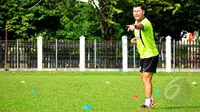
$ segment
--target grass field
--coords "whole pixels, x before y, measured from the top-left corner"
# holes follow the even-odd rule
[[[86,111],[101,112],[137,112],[139,107],[144,103],[144,95],[143,86],[138,73],[134,72],[130,72],[126,73],[122,72],[0,72],[0,112],[82,112]],[[149,111],[156,112],[200,112],[200,73],[158,73],[153,76],[153,96],[157,103],[156,107]],[[82,109],[84,105],[88,105],[92,107],[92,109],[86,110]],[[138,98],[133,98],[134,95],[138,96]],[[192,82],[196,82],[196,84],[192,84]]]

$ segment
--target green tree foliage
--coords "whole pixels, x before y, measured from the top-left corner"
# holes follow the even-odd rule
[[[191,32],[193,32],[200,29],[200,17],[199,19],[200,13],[200,4],[198,0],[149,0],[145,2],[144,1],[142,2],[146,5],[148,13],[147,12],[147,17],[151,20],[155,30],[159,35],[157,36],[165,36],[169,35],[173,38],[177,40],[181,40],[180,33],[183,29],[184,30]]]
[[[0,7],[2,12],[1,13],[2,19],[1,17],[2,27],[3,31],[7,30],[11,36],[9,36],[13,39],[12,37],[25,38],[30,38],[32,34],[33,35],[37,35],[37,33],[45,33],[45,31],[46,30],[42,29],[43,30],[37,29],[42,26],[49,27],[44,24],[46,23],[42,23],[43,25],[38,24],[38,23],[46,18],[55,14],[56,13],[54,10],[50,10],[45,7],[45,4],[49,1],[44,1],[40,0],[39,2],[36,0],[30,0],[32,1],[26,0],[17,0],[19,1],[13,0],[5,0],[7,1],[3,1],[1,6]],[[39,5],[39,4],[43,4],[44,5]],[[48,6],[49,8],[49,3]]]
[[[114,19],[115,20],[117,24],[115,28],[115,36],[117,40],[121,39],[122,35],[127,35],[129,39],[133,37],[135,35],[131,34],[133,33],[127,32],[127,28],[126,25],[133,24],[135,20],[134,21],[133,14],[133,5],[137,2],[133,0],[121,0],[119,1],[118,2],[118,3],[116,7],[117,7],[123,11],[123,13],[121,13],[115,14]]]
[[[14,38],[12,37],[20,38],[24,38],[33,39],[40,35],[44,36],[45,39],[60,38],[78,39],[81,35],[84,35],[90,38],[97,33],[97,22],[95,22],[94,17],[96,16],[92,16],[92,15],[94,11],[92,6],[91,5],[73,0],[37,0],[9,0],[5,1],[1,1],[0,10],[1,10],[0,15],[1,31],[1,35],[3,35],[4,31],[7,30],[10,36],[9,40]]]
[[[71,0],[71,2],[69,1],[68,1],[64,4],[60,5],[60,8],[62,8],[57,10],[62,10],[62,12],[60,12],[60,24],[61,24],[58,31],[56,32],[58,36],[62,38],[75,39],[79,39],[79,37],[83,35],[88,39],[91,39],[96,37],[94,36],[98,34],[98,29],[97,31],[98,26],[98,22],[95,19],[95,14],[93,6],[87,3],[79,2],[73,2],[75,0]]]
[[[123,34],[127,34],[126,29],[126,24],[132,24],[134,20],[132,12],[133,5],[138,1],[142,3],[146,6],[147,10],[146,16],[149,18],[152,23],[158,37],[170,35],[177,40],[181,39],[180,35],[180,31],[185,30],[191,32],[200,30],[200,0],[96,0],[97,2],[93,0],[89,0],[89,3],[87,3],[75,0],[0,0],[0,36],[3,37],[7,29],[8,33],[9,39],[22,38],[30,39],[34,39],[41,34],[45,39],[51,39],[55,38],[64,39],[79,39],[80,36],[84,35],[87,39],[91,39],[98,38],[108,40],[120,40]]]
[[[8,31],[9,32],[13,32],[19,35],[26,36],[26,34],[25,32],[30,29],[34,29],[34,28],[29,22],[33,17],[33,15],[25,11],[26,9],[21,6],[23,5],[20,5],[19,1],[11,0],[7,0],[9,1],[4,2],[6,1],[1,1],[2,5],[0,6],[1,14],[0,12],[1,18],[0,17],[1,24],[1,28]]]
[[[116,7],[119,1],[120,0],[97,0],[97,2],[94,1],[96,0],[90,0],[91,3],[95,8],[97,19],[97,20],[100,24],[100,29],[104,39],[107,40],[115,39],[116,38],[115,35],[119,33],[115,33],[115,29],[116,31],[119,26],[119,23],[116,22],[114,18],[115,18],[114,15],[117,14],[124,12]]]

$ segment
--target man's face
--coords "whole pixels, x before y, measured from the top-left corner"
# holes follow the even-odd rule
[[[136,20],[137,21],[141,21],[143,19],[144,15],[144,10],[141,9],[141,7],[134,7],[133,10],[133,15]]]

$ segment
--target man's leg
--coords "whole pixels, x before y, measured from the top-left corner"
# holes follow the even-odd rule
[[[152,77],[153,73],[149,72],[142,72],[141,74],[141,78],[143,82],[144,85],[145,95],[146,98],[151,98],[152,96]]]
[[[151,109],[152,106],[153,108],[152,103],[152,84],[151,80],[152,82],[152,77],[153,73],[149,72],[141,72],[140,76],[141,74],[141,79],[143,83],[144,87],[145,95],[146,99],[145,97],[145,104],[141,106],[140,110],[141,108],[142,110],[145,109]],[[154,106],[156,105],[155,103]]]
[[[143,83],[144,87],[145,95],[146,98],[144,106],[143,104],[140,109],[148,109],[153,107],[157,104],[156,103],[152,98],[152,79],[153,73],[156,73],[157,61],[157,56],[153,57],[145,59],[141,59],[140,64],[141,79]]]

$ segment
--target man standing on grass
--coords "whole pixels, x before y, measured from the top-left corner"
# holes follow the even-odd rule
[[[156,105],[156,103],[152,98],[152,77],[153,73],[156,73],[158,58],[159,53],[155,43],[153,29],[150,21],[144,16],[145,14],[145,9],[143,5],[138,3],[133,8],[133,15],[136,21],[135,20],[135,24],[129,25],[127,25],[128,27],[127,31],[134,31],[135,37],[131,39],[131,43],[133,44],[137,44],[137,48],[140,55],[140,66],[141,78],[144,86],[146,101],[145,99],[145,104],[144,104],[139,108],[142,110],[150,109]]]

